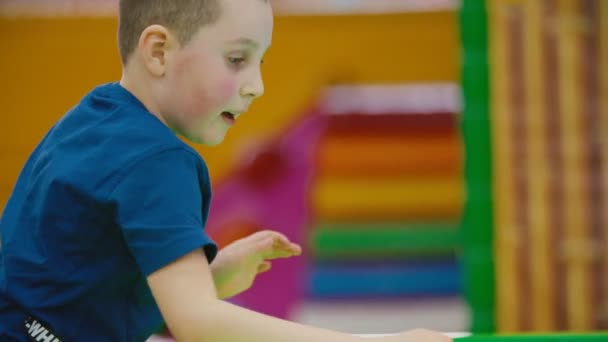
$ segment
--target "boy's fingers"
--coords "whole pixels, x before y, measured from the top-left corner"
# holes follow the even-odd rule
[[[290,241],[285,235],[278,233],[277,232],[277,237],[280,244],[282,244],[277,248],[283,248],[288,250],[292,252],[298,256],[301,252],[301,247],[297,244]]]
[[[301,247],[294,243],[288,242],[290,241],[285,242],[275,236],[274,237],[263,240],[257,243],[256,248],[257,252],[265,259],[285,258],[301,254]]]
[[[283,234],[279,232],[273,231],[264,231],[260,232],[260,236],[256,237],[257,241],[262,241],[269,238],[273,240],[273,247],[276,249],[287,249],[292,250],[296,245],[295,249],[299,249],[299,246],[293,243]]]
[[[272,237],[275,239],[275,243],[277,243],[276,247],[279,248],[281,248],[290,249],[292,246],[293,245],[286,236],[280,233],[275,233],[277,234]]]
[[[279,241],[275,240],[275,245],[273,246],[275,250],[275,251],[279,252],[283,251],[288,253],[288,256],[299,255],[300,255],[302,251],[301,247],[297,244],[289,241],[286,237],[279,237]]]
[[[302,253],[302,247],[295,243],[290,243],[290,250],[292,251],[293,255],[301,255]]]
[[[268,259],[277,258],[276,254],[282,250],[278,249],[277,249],[275,241],[273,238],[267,238],[263,240],[256,243],[256,250],[263,259]],[[284,252],[282,252],[286,254],[288,253]]]
[[[259,231],[250,236],[255,241],[260,241],[272,236],[275,232],[268,230],[262,230],[264,231]]]
[[[264,240],[268,238],[278,238],[282,240],[288,241],[287,237],[281,233],[275,231],[269,230],[262,230],[264,231],[259,231],[249,236],[254,241],[260,241]]]

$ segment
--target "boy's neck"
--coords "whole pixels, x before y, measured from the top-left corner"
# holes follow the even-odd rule
[[[143,82],[137,82],[132,79],[137,78],[130,75],[129,70],[124,70],[121,79],[119,83],[122,87],[128,91],[140,101],[148,111],[159,119],[163,124],[167,125],[167,123],[164,119],[160,113],[156,104],[152,99],[153,98],[149,88],[142,84]]]

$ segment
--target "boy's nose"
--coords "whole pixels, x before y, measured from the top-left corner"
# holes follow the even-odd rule
[[[262,76],[259,70],[246,80],[241,88],[241,96],[253,99],[260,97],[264,94],[264,86]]]

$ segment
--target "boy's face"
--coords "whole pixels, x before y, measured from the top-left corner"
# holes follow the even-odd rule
[[[222,12],[220,17],[214,24],[203,26],[187,45],[174,51],[170,59],[162,82],[159,101],[161,114],[171,128],[191,141],[212,145],[220,143],[229,129],[241,113],[247,110],[253,100],[263,94],[264,88],[260,69],[263,56],[272,41],[273,19],[271,7],[265,0],[221,0]]]

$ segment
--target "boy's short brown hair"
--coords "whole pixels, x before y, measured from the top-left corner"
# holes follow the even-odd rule
[[[123,65],[127,64],[128,58],[137,46],[141,34],[146,27],[156,24],[164,26],[175,34],[180,44],[185,45],[203,25],[212,23],[218,19],[221,13],[220,0],[119,0],[119,18],[118,41],[120,55]]]

